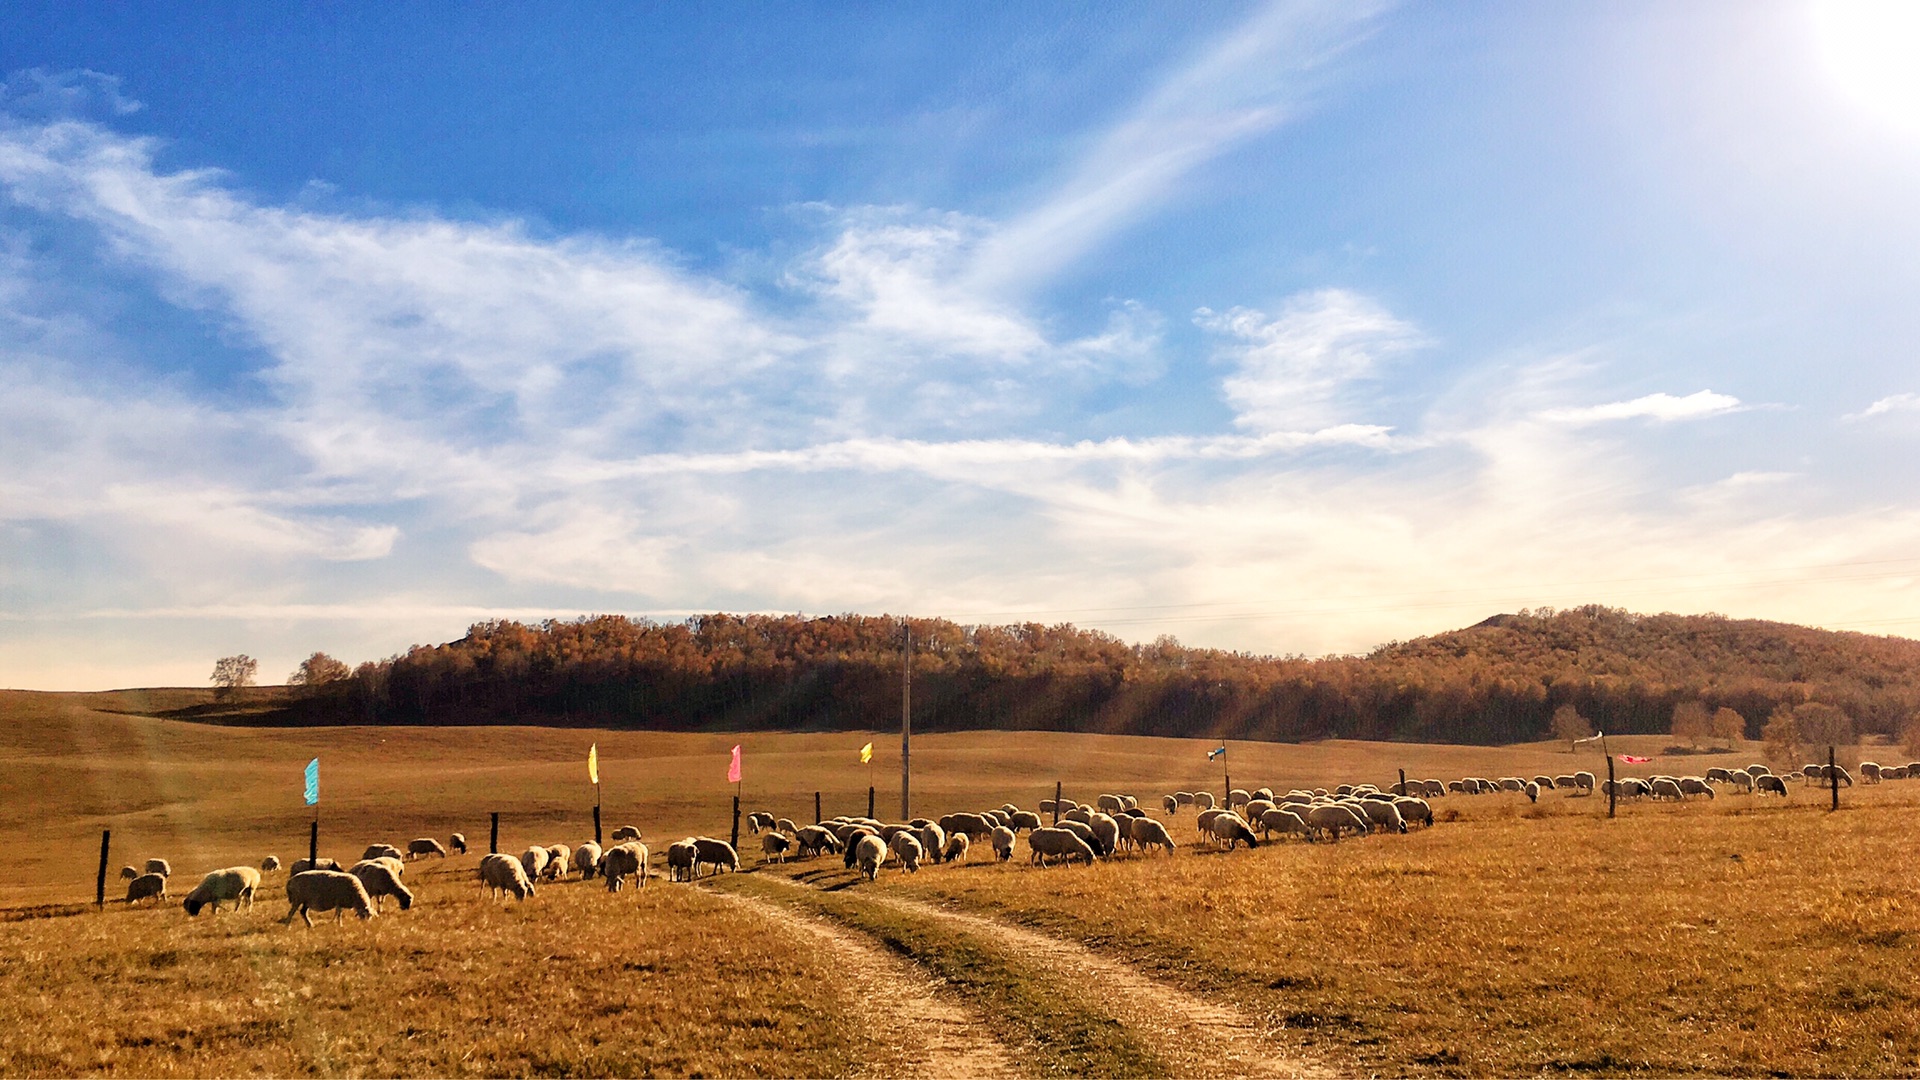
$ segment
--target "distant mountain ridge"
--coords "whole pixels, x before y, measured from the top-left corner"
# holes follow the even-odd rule
[[[1774,708],[1817,700],[1843,710],[1862,733],[1897,734],[1920,713],[1920,641],[1710,615],[1643,615],[1594,605],[1497,615],[1467,628],[1382,646],[1367,655],[1308,659],[1190,648],[1166,638],[1140,646],[1069,625],[964,626],[946,620],[879,616],[701,616],[672,624],[603,616],[530,625],[505,621],[478,623],[460,640],[361,665],[349,677],[299,690],[285,709],[262,715],[265,722],[446,724],[523,723],[670,729],[813,729],[886,727],[899,722],[902,628],[914,631],[914,722],[920,730],[1035,729],[1198,737],[1298,740],[1328,737],[1479,743],[1519,742],[1547,737],[1554,710],[1570,703],[1599,728],[1621,734],[1666,732],[1676,705],[1691,701],[1740,711],[1753,738]]]

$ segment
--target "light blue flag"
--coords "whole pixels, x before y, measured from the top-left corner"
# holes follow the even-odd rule
[[[307,805],[317,805],[319,797],[319,762],[317,757],[309,762],[305,770],[305,782],[304,797]]]
[[[1211,761],[1220,756],[1226,753],[1227,748],[1224,745],[1216,749],[1208,752],[1208,760]]]

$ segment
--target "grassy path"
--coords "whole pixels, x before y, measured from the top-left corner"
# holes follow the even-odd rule
[[[847,889],[837,874],[816,875],[821,885],[806,884],[772,874],[750,874],[731,879],[728,888],[818,912],[871,936],[945,978],[984,1012],[1001,1020],[1000,1030],[1020,1033],[1033,1046],[1039,1072],[1185,1076],[1225,1074],[1252,1077],[1328,1077],[1333,1072],[1270,1040],[1258,1023],[1232,1007],[1198,997],[1068,941],[997,920],[864,890]]]

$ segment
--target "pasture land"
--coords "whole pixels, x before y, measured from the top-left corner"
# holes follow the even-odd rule
[[[180,691],[138,695],[0,694],[0,986],[0,1073],[878,1074],[983,1072],[996,1059],[1035,1073],[1187,1073],[1204,1044],[1142,1018],[1219,1012],[1272,1054],[1274,1073],[1920,1075],[1920,900],[1912,870],[1920,780],[1846,789],[1840,814],[1824,813],[1825,794],[1797,787],[1787,804],[1736,797],[1677,805],[1628,804],[1609,822],[1603,798],[1445,797],[1432,831],[1216,854],[1193,843],[1190,815],[1175,819],[1176,857],[1122,857],[1085,869],[974,862],[857,884],[836,858],[764,868],[743,830],[747,874],[610,895],[596,883],[543,886],[527,904],[489,902],[470,879],[478,854],[410,866],[416,908],[365,922],[286,928],[276,875],[253,914],[186,919],[176,901],[207,868],[303,855],[308,823],[298,778],[309,757],[322,758],[322,853],[350,859],[369,843],[459,831],[484,852],[489,811],[501,811],[501,850],[591,838],[585,746],[598,742],[608,827],[638,823],[655,849],[688,832],[726,836],[732,789],[724,780],[728,747],[745,746],[745,809],[811,820],[816,789],[826,814],[865,812],[867,774],[856,748],[873,737],[879,817],[898,815],[897,744],[884,734],[672,734],[525,728],[217,728],[142,715],[199,699]],[[1222,787],[1199,741],[983,731],[915,739],[915,812],[928,815],[1050,798],[1057,779],[1072,797]],[[1494,748],[1328,742],[1231,745],[1234,785],[1296,786],[1420,777],[1560,773],[1601,763],[1551,745]],[[113,829],[113,868],[159,854],[174,862],[174,901],[158,909],[91,908],[99,829]],[[917,1002],[946,1026],[1004,1043],[1004,1057],[954,1057],[955,1047],[875,1037],[874,1000]],[[1732,757],[1657,758],[1647,771],[1692,772],[1759,759],[1750,746]],[[1656,753],[1663,738],[1617,740],[1615,751]],[[1036,934],[1072,953],[1029,948]]]

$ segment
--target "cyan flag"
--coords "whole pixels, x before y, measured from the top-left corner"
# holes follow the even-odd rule
[[[319,797],[319,762],[317,757],[309,762],[305,769],[305,785],[304,792],[306,805],[317,805]]]
[[[1211,761],[1218,757],[1226,753],[1227,748],[1224,745],[1216,749],[1208,752],[1208,760]]]

